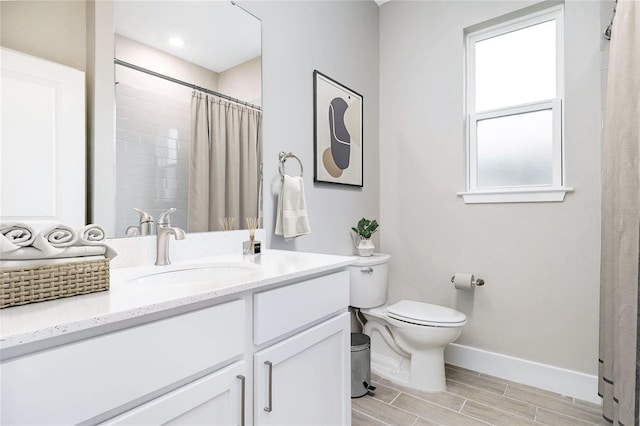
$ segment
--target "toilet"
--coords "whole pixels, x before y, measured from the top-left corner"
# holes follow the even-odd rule
[[[408,300],[403,300],[387,306],[388,268],[389,254],[375,254],[370,257],[359,257],[350,267],[350,305],[360,310],[366,320],[363,330],[371,339],[371,364],[373,372],[392,381],[420,390],[430,392],[444,391],[446,387],[444,365],[444,348],[459,337],[466,322],[465,314],[443,306]]]

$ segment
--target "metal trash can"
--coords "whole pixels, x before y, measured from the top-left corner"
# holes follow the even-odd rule
[[[361,333],[351,333],[351,397],[356,398],[364,396],[375,389],[375,387],[370,386],[371,381],[370,362],[370,337]]]

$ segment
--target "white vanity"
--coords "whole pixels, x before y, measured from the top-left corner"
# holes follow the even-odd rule
[[[350,364],[349,277],[345,267],[353,260],[349,257],[269,250],[253,260],[237,254],[175,262],[167,267],[131,267],[111,269],[111,291],[0,310],[0,424],[198,424],[251,425],[350,424]]]

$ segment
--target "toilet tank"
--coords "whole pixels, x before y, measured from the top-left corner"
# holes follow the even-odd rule
[[[382,305],[387,301],[388,275],[388,262],[391,256],[387,254],[375,254],[368,257],[358,257],[353,264],[349,266],[350,276],[350,305],[359,308],[370,308]]]

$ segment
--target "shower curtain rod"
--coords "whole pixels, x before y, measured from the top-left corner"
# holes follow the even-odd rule
[[[114,63],[131,69],[151,75],[156,77],[200,91],[217,96],[229,101],[243,105],[261,111],[261,107],[243,101],[206,88],[205,88],[168,76],[156,72],[121,60],[114,58]]]

